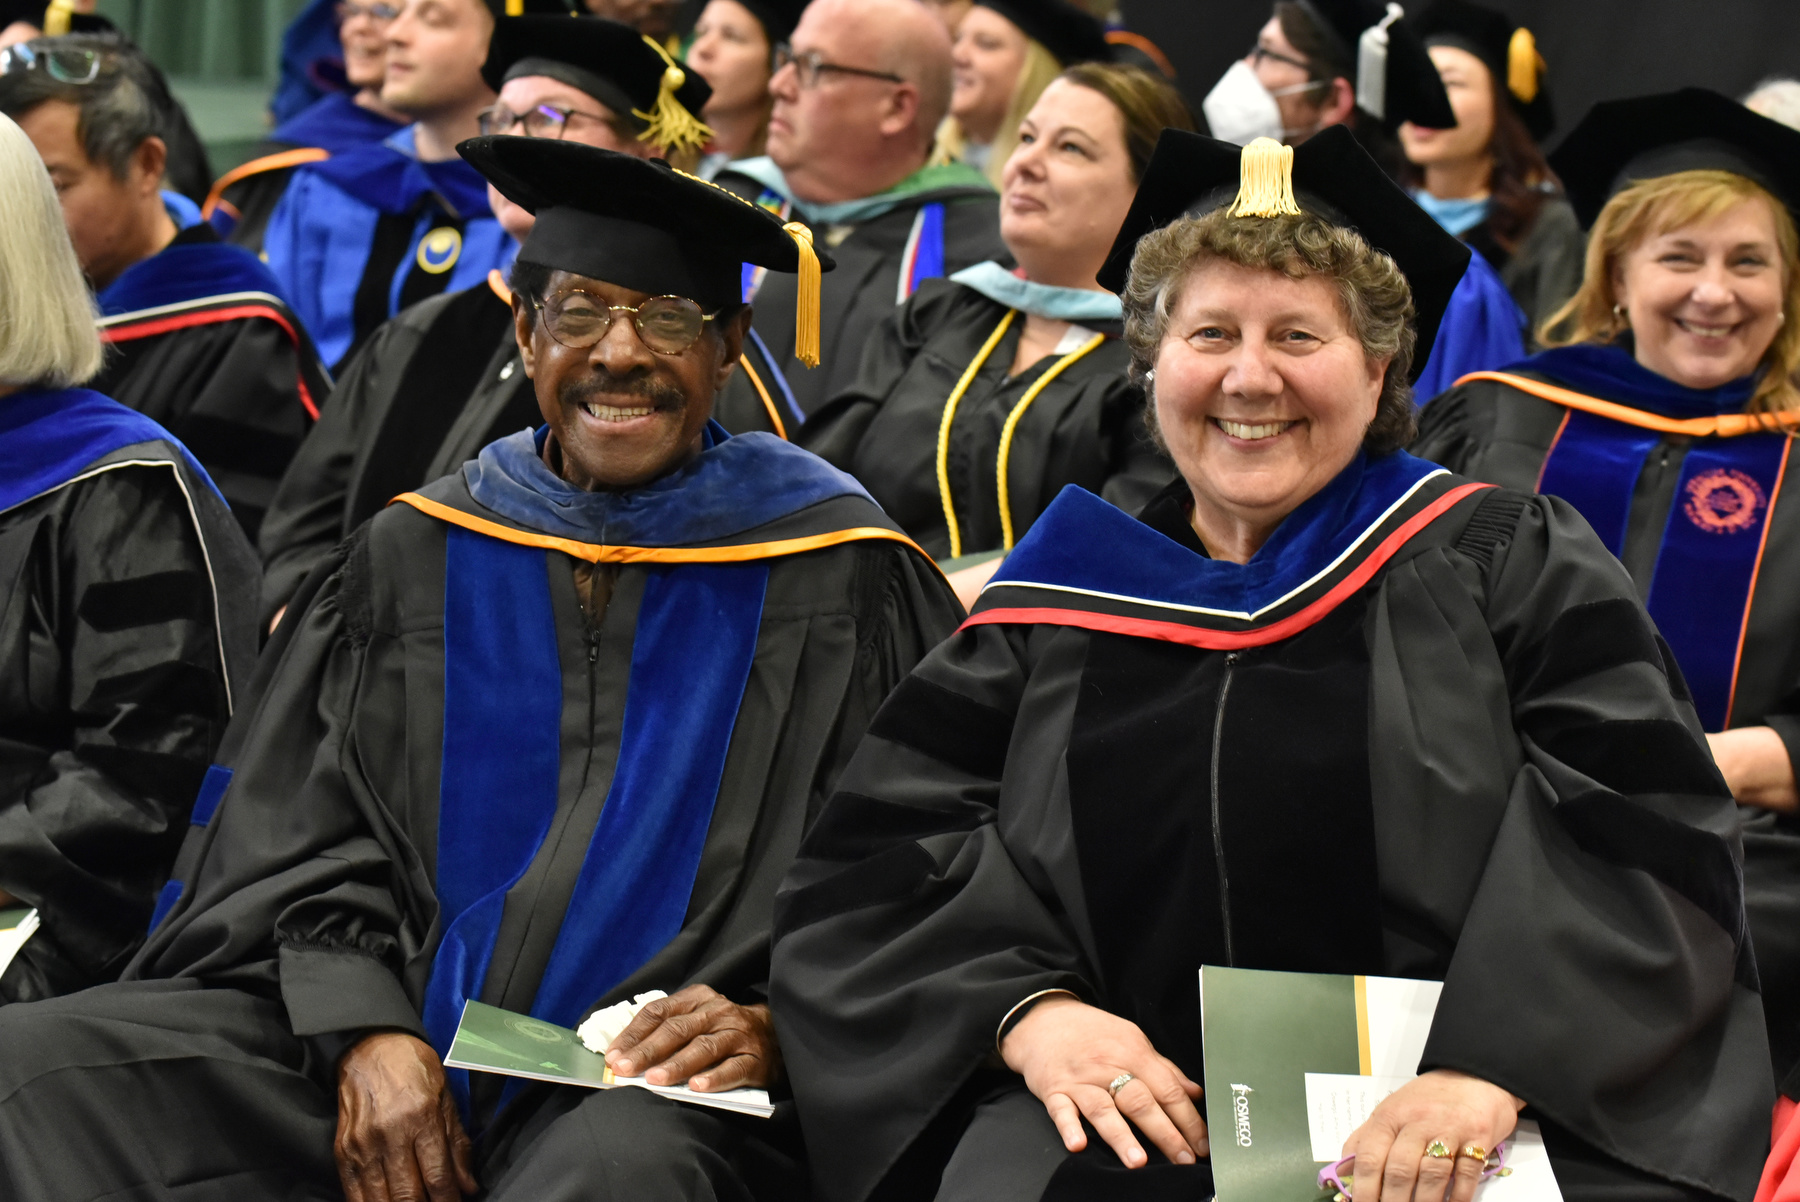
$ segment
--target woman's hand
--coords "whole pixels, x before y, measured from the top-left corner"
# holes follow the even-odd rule
[[[1440,1069],[1423,1074],[1385,1098],[1344,1144],[1344,1155],[1355,1155],[1353,1194],[1356,1202],[1471,1202],[1485,1162],[1457,1155],[1470,1143],[1490,1152],[1512,1134],[1523,1101],[1497,1086],[1457,1071]],[[1450,1157],[1427,1157],[1425,1148],[1439,1140],[1450,1150]]]
[[[705,985],[694,985],[644,1006],[608,1048],[604,1058],[619,1076],[642,1076],[652,1085],[676,1085],[686,1082],[693,1090],[704,1092],[766,1087],[780,1079],[783,1067],[768,1005],[739,1006]]]
[[[1125,1119],[1130,1119],[1171,1161],[1188,1165],[1209,1152],[1207,1129],[1194,1104],[1202,1089],[1153,1048],[1137,1025],[1067,996],[1040,1001],[1009,1031],[1000,1048],[1005,1064],[1023,1077],[1029,1090],[1043,1102],[1069,1152],[1079,1152],[1087,1145],[1080,1119],[1084,1115],[1128,1168],[1142,1167],[1149,1160]],[[1109,1084],[1124,1072],[1133,1078],[1113,1096]]]
[[[471,1166],[471,1141],[462,1127],[445,1080],[441,1063],[431,1046],[406,1033],[382,1032],[365,1037],[344,1054],[338,1066],[338,1124],[334,1149],[346,1202],[399,1202],[404,1199],[456,1202],[478,1188]]]
[[[1741,803],[1781,812],[1793,812],[1800,803],[1794,768],[1784,742],[1772,727],[1759,726],[1742,728],[1706,735],[1712,755],[1735,799]]]

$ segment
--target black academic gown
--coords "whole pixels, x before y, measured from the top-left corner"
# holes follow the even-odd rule
[[[290,464],[262,526],[259,543],[265,566],[263,607],[265,622],[289,601],[309,572],[325,559],[335,545],[397,495],[454,471],[492,440],[540,423],[536,397],[517,350],[510,303],[486,284],[420,302],[380,328],[350,362],[333,391],[331,403]]]
[[[1774,497],[1745,622],[1744,606],[1720,602],[1719,621],[1742,631],[1729,709],[1731,727],[1768,725],[1780,735],[1794,764],[1800,764],[1800,498],[1785,488]],[[1425,408],[1414,452],[1464,474],[1512,488],[1536,491],[1548,457],[1574,410],[1498,380],[1482,379],[1462,384]],[[1800,1064],[1800,819],[1744,806],[1745,884],[1777,1078]],[[1683,520],[1683,468],[1689,455],[1728,440],[1666,434],[1648,455],[1631,494],[1621,558],[1641,598],[1649,598],[1666,530]],[[1628,366],[1610,386],[1589,372],[1569,371],[1584,360],[1552,351],[1507,372],[1524,379],[1642,410],[1648,404]],[[1550,374],[1559,358],[1568,366],[1560,376]]]
[[[878,337],[881,325],[905,298],[899,291],[902,262],[920,209],[939,202],[944,206],[941,273],[947,275],[989,259],[1010,265],[1012,259],[999,234],[996,196],[987,186],[957,185],[918,192],[887,213],[857,224],[814,228],[814,235],[836,262],[835,269],[822,275],[820,366],[809,369],[793,357],[798,275],[769,272],[754,296],[753,328],[758,338],[746,344],[745,357],[770,398],[766,403],[747,372],[736,373],[721,394],[715,417],[731,431],[776,431],[776,415],[790,437],[805,418],[855,382],[864,349]],[[750,199],[762,195],[762,185],[727,168],[715,182]],[[777,372],[785,379],[791,401],[774,377]]]
[[[221,243],[208,225],[200,224],[182,230],[166,249],[130,268],[100,294],[102,335],[109,345],[106,364],[92,386],[167,427],[196,457],[218,485],[252,544],[284,471],[328,399],[330,383],[304,327],[282,297],[278,283],[248,251]]]
[[[0,1002],[35,1001],[115,979],[142,940],[154,902],[170,872],[200,782],[254,663],[255,558],[222,501],[189,457],[156,425],[89,391],[59,393],[23,392],[0,399],[0,887],[39,909],[41,925],[0,978]]]
[[[1091,1198],[1207,1197],[1208,1166],[1158,1165],[1127,1175],[1101,1143],[1071,1159],[1016,1076],[991,1068],[998,1023],[1022,999],[1058,987],[1132,1021],[1193,1079],[1204,1071],[1195,971],[1203,964],[1441,979],[1445,984],[1421,1067],[1462,1069],[1523,1096],[1547,1127],[1566,1199],[1751,1197],[1772,1097],[1752,958],[1743,932],[1734,816],[1693,714],[1624,575],[1567,506],[1437,475],[1407,495],[1334,561],[1336,534],[1300,559],[1299,591],[1247,620],[1174,607],[1238,598],[1175,583],[1205,576],[1178,481],[1136,523],[1073,488],[1038,523],[957,635],[930,655],[882,708],[778,897],[771,996],[821,1198],[976,1198]],[[1256,582],[1240,608],[1254,615],[1270,590]],[[1342,497],[1294,514],[1309,525]]]
[[[420,1033],[443,926],[440,808],[447,708],[446,587],[453,541],[487,529],[474,543],[531,561],[495,586],[548,588],[551,650],[561,718],[554,732],[516,719],[495,733],[523,745],[552,737],[554,810],[546,836],[505,899],[480,999],[523,1012],[559,962],[552,956],[594,834],[618,780],[680,770],[679,763],[621,763],[622,729],[631,725],[627,684],[646,629],[664,620],[642,602],[686,567],[657,562],[621,564],[598,626],[582,611],[571,554],[508,542],[526,528],[474,500],[466,472],[431,485],[422,504],[395,504],[356,532],[312,580],[269,646],[254,711],[233,726],[220,759],[230,784],[185,850],[176,874],[187,885],[124,982],[0,1023],[0,1195],[19,1199],[103,1195],[136,1181],[189,1182],[190,1198],[333,1197],[334,1058],[360,1033],[384,1027]],[[846,494],[709,542],[736,548],[795,538],[811,541],[772,549],[759,626],[680,931],[593,1003],[701,981],[744,1003],[763,998],[773,893],[806,828],[884,695],[953,625],[959,610],[942,579],[865,498]],[[690,1128],[725,1120],[633,1091],[530,1091],[493,1124],[502,1081],[475,1075],[472,1116],[482,1136],[481,1173],[494,1198],[688,1198],[700,1176],[731,1199],[720,1141]],[[493,838],[504,842],[525,786],[491,794]],[[49,1117],[92,1102],[109,1113],[46,1134]],[[180,1048],[181,1072],[142,1071]],[[711,623],[680,646],[701,648],[719,635]],[[503,608],[493,628],[514,631]]]
[[[1008,376],[1025,320],[1018,314],[958,403],[949,436],[947,466],[962,555],[999,549],[1004,545],[997,474],[1003,445],[1006,449],[1009,513],[1015,542],[1066,484],[1077,484],[1135,512],[1174,475],[1172,464],[1153,446],[1143,422],[1143,393],[1125,377],[1130,355],[1113,322],[1106,342],[1070,364],[1039,391],[1008,437],[1007,424],[1028,393],[1062,356],[1047,356],[1015,376]],[[931,280],[886,321],[864,353],[857,380],[810,419],[798,437],[800,444],[858,478],[882,506],[927,552],[941,559],[952,554],[936,463],[943,411],[961,376],[1009,309],[969,288],[946,280]]]

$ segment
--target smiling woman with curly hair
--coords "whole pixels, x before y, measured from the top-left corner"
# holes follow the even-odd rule
[[[1291,150],[1265,138],[1245,147],[1166,132],[1100,281],[1121,291],[1133,365],[1179,477],[1134,517],[1075,487],[1062,492],[986,587],[967,622],[892,693],[808,837],[778,899],[770,997],[821,1196],[832,1201],[1210,1197],[1212,1147],[1198,1099],[1205,1068],[1195,973],[1203,966],[1416,978],[1444,982],[1417,1077],[1381,1101],[1338,1150],[1359,1186],[1412,1202],[1466,1202],[1530,1105],[1566,1200],[1749,1198],[1772,1099],[1728,793],[1708,754],[1693,707],[1628,579],[1579,515],[1564,503],[1468,481],[1396,449],[1412,425],[1408,380],[1428,352],[1469,252],[1410,202],[1341,128]],[[1285,1184],[1315,1197],[1309,1164]]]

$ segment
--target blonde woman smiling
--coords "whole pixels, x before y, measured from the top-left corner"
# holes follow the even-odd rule
[[[1415,453],[1477,478],[1559,497],[1578,509],[1630,574],[1694,703],[1724,778],[1746,810],[1746,888],[1777,1075],[1800,1059],[1800,837],[1795,826],[1795,764],[1800,761],[1800,512],[1789,463],[1800,408],[1800,249],[1791,208],[1800,189],[1800,134],[1711,92],[1689,91],[1598,105],[1552,160],[1591,231],[1582,289],[1543,329],[1553,348],[1503,372],[1478,374],[1426,409]],[[1617,639],[1605,615],[1595,612],[1593,638]]]

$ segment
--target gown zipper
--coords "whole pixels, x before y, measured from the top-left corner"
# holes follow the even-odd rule
[[[1211,820],[1225,952],[1226,966],[1235,966],[1229,887],[1222,836],[1220,785],[1220,767],[1223,727],[1227,700],[1235,667],[1240,657],[1239,651],[1226,654],[1224,670],[1217,699],[1210,766]]]

